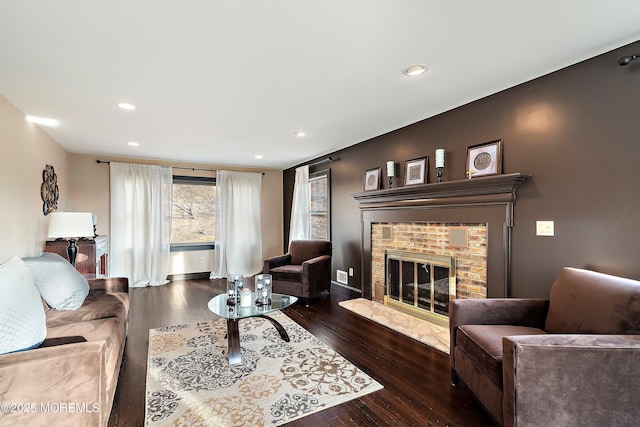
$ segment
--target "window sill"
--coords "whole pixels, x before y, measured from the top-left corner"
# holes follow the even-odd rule
[[[211,250],[215,250],[215,243],[194,243],[190,244],[189,243],[185,244],[171,244],[170,252],[179,252],[194,251]]]

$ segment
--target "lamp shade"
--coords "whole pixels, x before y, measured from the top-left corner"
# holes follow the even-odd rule
[[[50,218],[48,232],[48,238],[69,238],[92,237],[94,236],[93,222],[91,213],[81,212],[52,212],[49,216]]]

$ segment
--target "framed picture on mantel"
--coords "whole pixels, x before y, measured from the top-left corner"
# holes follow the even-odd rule
[[[492,175],[497,175],[502,173],[502,161],[503,141],[501,139],[489,142],[468,147],[467,152],[466,174],[469,179],[477,177]]]
[[[423,184],[427,181],[425,180],[426,174],[426,170],[428,163],[428,157],[425,157],[406,161],[405,176],[405,185],[410,185]]]
[[[364,189],[365,191],[374,190],[378,190],[380,187],[380,183],[381,167],[372,169],[365,171],[365,178]]]

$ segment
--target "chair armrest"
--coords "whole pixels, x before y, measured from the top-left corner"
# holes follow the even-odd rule
[[[292,254],[288,253],[283,255],[268,258],[264,260],[264,267],[263,274],[269,274],[269,270],[275,268],[283,266],[291,263],[291,255]]]
[[[640,382],[640,335],[599,335],[552,334],[547,335],[503,337],[503,418],[506,425],[635,425],[640,417],[640,396],[637,392],[637,386]]]
[[[461,325],[508,325],[533,327],[543,329],[549,305],[548,300],[536,299],[494,298],[485,299],[456,299],[451,301],[449,322],[450,334],[450,356],[451,368],[455,369],[455,360],[456,334],[457,327]]]
[[[90,287],[89,295],[90,295],[121,292],[128,293],[129,284],[128,283],[128,279],[124,277],[114,277],[110,278],[105,278],[87,279]]]
[[[316,257],[305,261],[304,260],[303,265],[308,264],[306,265],[311,265],[321,263],[331,259],[331,256],[329,255],[323,255]]]
[[[472,324],[477,325],[509,325],[526,326],[539,328],[543,329],[548,309],[549,304],[548,300],[536,299],[496,298],[489,298],[485,299],[456,299],[451,301],[450,320],[450,325],[454,328],[460,325]]]
[[[106,360],[106,342],[102,340],[87,342],[79,342],[0,355],[0,394],[4,403],[24,404],[17,412],[0,412],[0,425],[45,425],[49,426],[76,425],[102,425],[105,417],[104,411],[108,411]],[[55,411],[56,406],[63,402],[82,408],[86,408],[85,412]],[[48,403],[55,405],[47,410]]]
[[[302,263],[303,271],[305,270],[312,272],[318,272],[318,269],[325,268],[328,264],[330,265],[331,260],[331,256],[327,255],[323,255],[305,261]]]
[[[302,272],[303,292],[308,292],[313,295],[330,288],[331,276],[331,255],[323,255],[303,262],[302,265]]]

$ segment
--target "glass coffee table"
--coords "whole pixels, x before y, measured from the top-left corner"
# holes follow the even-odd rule
[[[279,333],[282,339],[287,342],[291,340],[282,325],[274,319],[265,314],[281,310],[295,303],[298,298],[293,296],[271,293],[271,305],[255,305],[256,296],[253,292],[251,296],[252,305],[248,307],[242,307],[238,304],[232,305],[227,304],[228,295],[226,293],[217,296],[211,299],[208,304],[208,308],[216,315],[227,320],[228,359],[230,365],[241,363],[240,340],[239,334],[238,321],[245,318],[256,317],[260,317],[270,321]]]

